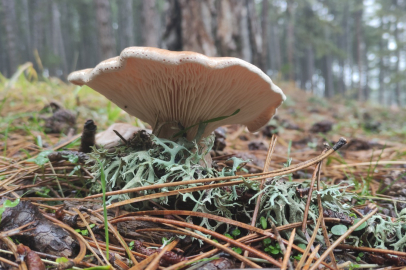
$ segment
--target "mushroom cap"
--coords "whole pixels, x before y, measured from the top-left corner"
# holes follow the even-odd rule
[[[198,123],[219,117],[232,115],[237,109],[241,110],[236,115],[217,121],[208,123],[202,136],[207,136],[217,127],[229,124],[243,124],[252,132],[256,131],[266,124],[275,113],[278,106],[285,100],[285,96],[279,87],[274,84],[268,76],[255,66],[238,58],[224,57],[210,57],[194,52],[175,52],[157,48],[139,47],[130,47],[123,50],[120,56],[105,60],[92,69],[87,69],[73,72],[68,77],[69,81],[77,85],[87,85],[103,95],[128,113],[150,124],[154,130],[156,125],[163,127],[158,137],[170,138],[179,131],[181,127],[187,128]],[[187,137],[190,141],[196,136],[198,127],[187,130]]]

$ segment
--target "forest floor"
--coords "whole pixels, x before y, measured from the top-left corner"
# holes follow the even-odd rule
[[[137,190],[138,201],[149,211],[130,213],[116,207],[104,214],[109,217],[107,224],[103,217],[103,202],[98,198],[85,198],[91,194],[94,182],[101,183],[84,163],[73,156],[51,163],[46,156],[53,151],[79,150],[82,128],[87,119],[92,119],[100,131],[117,122],[129,123],[144,128],[144,124],[126,113],[90,88],[72,86],[54,78],[45,81],[31,82],[21,73],[10,79],[0,78],[0,216],[0,264],[6,268],[33,269],[43,261],[47,265],[63,269],[105,266],[101,269],[156,269],[165,267],[169,269],[223,269],[240,268],[242,261],[246,268],[265,267],[314,269],[321,264],[330,269],[347,268],[402,269],[406,264],[406,207],[406,110],[362,104],[337,97],[327,100],[304,92],[287,83],[278,83],[288,98],[268,125],[255,134],[248,133],[244,127],[228,126],[216,133],[215,149],[210,153],[219,170],[236,166],[235,178],[219,178],[209,185],[199,185],[208,192],[217,183],[245,179],[236,189],[224,184],[220,194],[235,194],[238,204],[222,205],[224,215],[213,215],[215,208],[205,212],[190,212],[189,201],[179,207],[180,191],[172,191],[177,199],[170,199],[168,204],[159,204],[158,195],[165,197],[165,183],[148,195],[141,189]],[[261,194],[268,200],[255,209],[259,189],[253,185],[258,173],[270,171],[261,186],[273,191]],[[53,119],[48,105],[54,100],[73,113]],[[332,146],[345,137],[348,143],[337,151],[329,151],[323,156],[324,142]],[[108,225],[110,241],[106,243],[104,224]],[[313,189],[311,200],[307,202],[310,185]],[[289,256],[283,256],[286,249],[295,251]],[[302,224],[303,215],[308,215],[308,222]],[[196,185],[183,185],[182,188],[196,188]],[[275,209],[275,204],[279,206],[282,216]],[[214,224],[223,224],[212,231]],[[271,185],[269,179],[275,179],[276,184]],[[76,124],[68,122],[77,117]],[[192,241],[192,237],[202,241]],[[70,132],[69,127],[77,128]]]

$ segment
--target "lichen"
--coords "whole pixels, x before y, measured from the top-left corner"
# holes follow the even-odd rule
[[[108,185],[107,190],[126,189],[175,182],[180,182],[177,186],[146,190],[136,194],[126,194],[111,196],[108,203],[114,200],[125,200],[135,196],[141,196],[156,193],[176,190],[205,185],[201,183],[182,185],[182,181],[235,175],[247,161],[233,157],[233,166],[224,168],[220,171],[210,167],[205,161],[205,157],[213,146],[214,138],[211,136],[202,140],[200,144],[190,142],[183,138],[173,141],[159,138],[144,132],[140,132],[126,144],[121,145],[112,150],[100,148],[94,149],[89,158],[88,163],[96,179],[100,176],[100,165],[93,160],[99,159],[104,169]],[[245,218],[251,221],[258,195],[262,194],[259,215],[271,220],[278,226],[299,222],[303,220],[307,197],[299,194],[296,190],[310,182],[299,183],[291,181],[288,175],[266,180],[263,190],[259,190],[259,182],[239,177],[244,180],[242,184],[229,187],[215,188],[189,193],[179,193],[178,198],[185,202],[192,202],[192,210],[221,216],[232,219]],[[406,242],[404,223],[406,216],[406,211],[402,210],[399,214],[400,218],[395,222],[377,215],[368,220],[368,226],[361,236],[353,235],[347,239],[355,245],[362,243],[371,247],[386,248],[392,246],[397,250],[404,250]],[[353,185],[348,182],[342,182],[338,185],[328,186],[322,183],[322,190],[313,192],[308,216],[315,223],[319,215],[316,195],[320,195],[323,208],[349,215],[351,206],[347,203],[356,195],[346,190]],[[229,224],[202,218],[199,225],[211,230],[216,230],[224,224],[225,230],[229,230]],[[295,239],[299,243],[308,243],[304,234],[300,229]],[[162,197],[154,200],[162,204],[168,204],[168,197]],[[135,206],[126,206],[128,210],[137,210],[143,208],[143,203]],[[95,182],[92,187],[93,192],[100,193],[100,186]],[[255,194],[250,199],[243,199],[242,195],[248,192]],[[319,242],[324,243],[320,229],[316,238]],[[307,233],[311,235],[314,229],[314,225],[309,225]],[[284,236],[289,237],[288,232],[282,232]]]
[[[214,137],[209,137],[202,141],[202,146],[189,142],[182,138],[176,142],[159,138],[153,135],[149,135],[144,132],[128,142],[128,144],[118,146],[113,151],[102,148],[96,149],[90,154],[90,158],[87,164],[95,164],[89,167],[97,180],[100,175],[100,168],[99,164],[94,162],[96,158],[100,160],[105,172],[109,191],[116,189],[127,189],[144,186],[160,184],[177,181],[183,181],[217,176],[217,172],[209,167],[204,158],[213,145]],[[130,198],[130,194],[123,194],[125,195],[111,196],[109,203],[113,200],[125,200]],[[160,192],[184,188],[187,186],[179,185],[179,186],[168,188],[162,188]],[[137,195],[147,195],[156,191],[150,190]],[[168,203],[168,198],[163,196],[160,203]],[[144,144],[139,143],[141,139],[144,140]],[[100,190],[92,190],[96,193]],[[197,186],[197,184],[191,186]]]
[[[261,213],[266,219],[270,219],[278,226],[299,222],[303,221],[304,214],[307,198],[307,196],[301,197],[296,190],[301,187],[301,183],[286,181],[286,177],[279,177],[272,181],[268,181],[265,185],[262,191],[258,192],[251,200],[252,202],[261,193],[263,194],[261,200]],[[351,194],[345,190],[349,186],[342,184],[329,187],[324,186],[322,191],[320,192],[323,208],[330,209],[342,213],[348,213],[348,209],[349,207],[342,203]],[[317,192],[313,192],[312,199],[308,214],[309,218],[316,222],[319,215],[319,212],[317,204]],[[303,232],[299,231],[295,240],[306,244],[307,242]],[[314,226],[308,226],[308,232],[311,236]],[[322,242],[323,242],[321,232],[316,238]]]

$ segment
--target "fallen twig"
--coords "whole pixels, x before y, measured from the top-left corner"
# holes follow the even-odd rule
[[[133,220],[149,221],[157,223],[166,223],[176,225],[181,227],[185,227],[197,230],[203,233],[209,234],[220,240],[230,243],[230,244],[249,251],[257,256],[266,260],[279,267],[280,267],[280,263],[271,257],[266,254],[262,252],[252,248],[237,241],[220,234],[207,229],[203,227],[188,223],[175,220],[162,219],[162,218],[131,216],[133,217],[124,217],[115,219],[110,221],[113,224]]]
[[[296,234],[296,227],[291,233],[289,240],[289,242],[286,251],[284,255],[284,258],[282,263],[281,270],[286,270],[286,269],[289,264],[289,270],[293,270],[293,266],[291,264],[290,260],[290,256],[294,239]]]

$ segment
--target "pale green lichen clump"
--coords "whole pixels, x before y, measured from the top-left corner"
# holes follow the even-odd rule
[[[111,196],[108,203],[114,200],[124,200],[149,194],[199,186],[202,183],[182,185],[182,181],[235,175],[245,161],[234,157],[233,167],[225,168],[219,171],[207,165],[204,158],[213,146],[214,138],[210,136],[202,140],[199,145],[183,138],[173,141],[159,138],[142,131],[134,136],[126,145],[122,144],[112,151],[101,148],[95,150],[90,154],[89,165],[96,179],[100,178],[100,164],[94,160],[99,159],[104,169],[107,181],[107,191],[122,189],[127,189],[171,182],[179,182],[178,186],[147,190],[136,194],[126,194]],[[302,197],[296,191],[304,185],[296,182],[289,181],[287,175],[267,180],[263,188],[260,192],[258,182],[243,178],[244,183],[236,186],[209,189],[192,193],[180,193],[177,198],[189,203],[189,210],[217,215],[241,221],[242,219],[251,220],[258,194],[262,193],[259,216],[272,221],[278,226],[285,225],[297,222],[302,222],[306,203],[307,196]],[[406,242],[401,222],[402,218],[398,219],[399,222],[391,222],[376,215],[368,221],[369,226],[360,237],[352,235],[348,238],[355,246],[362,242],[372,247],[387,248],[391,245],[397,250],[403,250]],[[345,190],[352,185],[347,182],[342,182],[338,185],[328,186],[323,184],[321,192],[313,192],[308,216],[316,222],[319,215],[317,203],[317,193],[321,196],[323,208],[348,215],[352,206],[348,204],[355,195]],[[203,218],[199,224],[211,230],[215,230],[224,223]],[[296,237],[296,242],[307,243],[305,235],[299,230]],[[139,204],[135,206],[126,205],[128,210],[144,209],[145,204]],[[162,204],[170,203],[168,197],[162,197],[154,200]],[[91,190],[99,194],[101,187],[94,182]],[[316,239],[322,243],[324,242],[320,229]],[[308,225],[309,236],[313,233],[314,225]],[[406,216],[406,209],[399,213],[401,217]],[[252,196],[247,200],[247,192]],[[257,226],[261,227],[259,217]],[[283,230],[282,235],[289,237]]]
[[[216,176],[216,172],[205,163],[204,157],[208,151],[194,143],[189,142],[182,138],[176,142],[159,138],[141,131],[125,145],[121,145],[117,147],[112,151],[101,148],[95,149],[90,155],[89,163],[98,158],[103,165],[110,190],[117,189],[126,189],[177,181],[182,181]],[[90,168],[97,179],[100,175],[100,169],[97,163]],[[202,143],[210,150],[213,144],[213,137],[208,137]],[[115,199],[124,200],[129,198],[128,194],[117,196],[112,196],[110,201]],[[156,192],[151,190],[137,195],[138,196]],[[161,203],[167,203],[167,197],[161,199]],[[185,188],[183,186],[178,186],[173,189]],[[168,190],[164,189],[161,192]]]

